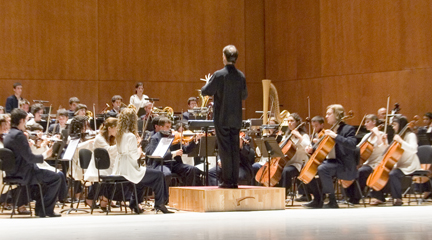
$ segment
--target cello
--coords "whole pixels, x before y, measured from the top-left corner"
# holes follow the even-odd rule
[[[394,165],[398,162],[404,152],[399,142],[393,140],[392,142],[384,154],[381,162],[375,169],[372,174],[368,177],[366,185],[376,191],[382,190],[387,183],[389,178],[389,172],[393,169]],[[407,129],[412,128],[419,117],[414,115],[414,120],[410,122],[400,131],[399,135],[403,138],[405,134]]]
[[[285,157],[277,157],[271,158],[269,162],[265,163],[258,171],[254,179],[265,186],[275,186],[280,180],[282,176],[282,172],[287,162],[288,162],[293,158],[296,153],[296,148],[294,144],[291,139],[292,135],[293,135],[291,130],[291,134],[288,135],[284,141],[280,143],[281,150]],[[310,121],[309,118],[306,118],[305,121],[298,125],[293,131],[296,130],[305,125],[305,123]],[[270,168],[268,167],[270,162]]]
[[[323,162],[328,154],[334,148],[335,144],[335,140],[331,137],[327,135],[325,135],[314,145],[314,149],[316,149],[300,173],[298,179],[302,181],[307,184],[314,178],[318,170],[318,166]],[[330,129],[331,130],[335,129],[343,120],[349,119],[353,117],[354,115],[352,111],[349,111],[347,116],[343,117],[334,124]]]

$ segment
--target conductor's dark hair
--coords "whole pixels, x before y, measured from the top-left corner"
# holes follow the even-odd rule
[[[229,45],[225,47],[224,46],[223,53],[226,58],[227,62],[230,62],[235,63],[237,59],[238,55],[238,52],[235,46],[233,45]]]
[[[27,113],[23,110],[18,108],[15,108],[11,113],[11,126],[13,127],[17,127],[19,124],[21,119],[25,119],[27,117]]]

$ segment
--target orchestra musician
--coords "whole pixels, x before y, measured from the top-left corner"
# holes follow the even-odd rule
[[[168,177],[173,173],[178,174],[183,180],[186,186],[191,186],[200,185],[199,180],[200,170],[193,166],[183,163],[181,159],[183,152],[188,153],[197,145],[195,141],[192,141],[188,146],[183,145],[181,149],[178,149],[171,152],[171,149],[167,151],[163,158],[163,165],[160,159],[152,158],[148,158],[147,166],[153,169],[158,170],[162,170],[163,174]],[[146,155],[149,156],[155,151],[160,141],[163,137],[167,137],[171,136],[171,121],[166,117],[160,117],[158,124],[159,129],[150,139],[150,141],[146,148]]]
[[[373,146],[373,151],[369,158],[363,164],[358,170],[358,182],[362,191],[366,187],[366,183],[369,176],[380,162],[382,159],[382,155],[386,149],[387,143],[383,141],[383,137],[384,133],[378,130],[378,126],[379,120],[377,116],[373,114],[368,114],[370,115],[366,115],[364,124],[366,128],[370,132],[365,135],[357,146],[359,149],[364,142],[369,141]],[[354,184],[351,184],[346,190],[347,195],[350,203],[354,204],[358,204],[361,197]]]
[[[9,133],[4,140],[4,146],[9,149],[14,153],[16,161],[16,166],[14,170],[6,172],[7,176],[23,178],[26,184],[27,183],[31,185],[38,183],[44,184],[43,198],[45,209],[45,216],[42,210],[42,203],[40,202],[40,198],[36,198],[35,212],[38,217],[60,217],[61,215],[54,212],[54,208],[62,181],[58,174],[48,170],[38,168],[35,163],[42,163],[44,159],[52,154],[52,147],[39,156],[32,153],[27,139],[23,132],[25,131],[27,113],[21,109],[14,109],[11,114],[11,121],[12,127]]]
[[[29,127],[34,124],[38,123],[42,121],[42,115],[44,111],[44,108],[42,104],[36,103],[38,104],[33,104],[31,108],[31,112],[33,116],[33,118],[28,121],[26,126]]]
[[[378,116],[379,121],[378,125],[382,123],[386,123],[384,122],[386,121],[387,109],[383,107],[379,109],[378,108],[377,114],[377,118]]]
[[[188,100],[188,109],[192,110],[193,109],[198,106],[197,103],[197,99],[194,97],[190,97]],[[189,120],[194,120],[195,118],[195,116],[191,113],[187,111],[183,113],[183,121],[187,122]]]
[[[156,115],[154,114],[152,114],[153,107],[153,103],[151,102],[146,102],[144,105],[145,115],[141,116],[141,118],[144,122],[148,121],[148,123],[146,129],[143,129],[143,131],[153,131],[154,129],[154,125],[153,127],[152,121]],[[142,125],[144,126],[144,124]]]
[[[77,109],[78,104],[80,104],[80,100],[76,97],[72,97],[69,99],[69,103],[70,109],[68,111],[68,115],[69,119],[72,119],[74,117],[77,110],[76,107]]]
[[[116,95],[112,97],[112,105],[113,107],[112,110],[107,114],[111,117],[118,117],[116,116],[120,113],[122,104],[122,97],[120,95]]]
[[[145,99],[147,99],[149,98],[147,95],[143,94],[144,90],[143,84],[142,82],[138,82],[135,86],[135,94],[130,97],[130,104],[134,105],[136,107],[137,111],[138,112],[140,108],[144,108],[144,104],[149,101]]]
[[[142,154],[142,150],[138,145],[139,141],[137,138],[137,114],[135,110],[129,107],[122,110],[118,117],[118,122],[116,134],[117,156],[114,162],[113,173],[115,175],[121,175],[136,185],[137,191],[138,203],[135,201],[135,197],[132,195],[130,199],[130,203],[129,207],[135,211],[143,212],[141,209],[137,211],[136,205],[142,202],[144,195],[144,191],[145,187],[151,187],[155,194],[155,209],[163,212],[164,213],[174,213],[167,209],[165,205],[168,200],[168,187],[165,181],[165,178],[162,172],[147,167],[139,166],[137,161]]]
[[[50,125],[49,128],[48,132],[52,134],[61,134],[63,130],[67,128],[68,114],[68,113],[65,109],[61,109],[57,111],[57,123]]]
[[[20,100],[19,103],[19,108],[24,110],[25,112],[29,113],[30,111],[30,102],[26,99],[22,98],[21,102]]]
[[[402,155],[389,174],[389,180],[387,184],[390,186],[391,191],[391,195],[393,199],[393,206],[400,206],[403,204],[402,197],[402,185],[401,181],[403,177],[414,172],[421,169],[420,162],[417,153],[418,144],[416,135],[408,128],[403,138],[398,134],[408,123],[408,121],[405,116],[397,115],[393,117],[391,126],[394,130],[395,134],[393,140],[400,143],[401,147],[404,151]],[[378,205],[384,203],[385,199],[382,190],[380,191],[372,191],[372,196],[376,199],[371,200],[371,205]]]
[[[356,164],[357,166],[356,155],[356,147],[355,128],[341,121],[339,125],[334,128],[334,130],[325,130],[324,134],[334,139],[335,141],[335,146],[329,153],[326,160],[318,167],[318,171],[319,179],[314,178],[310,183],[306,185],[309,191],[314,197],[312,201],[303,205],[304,207],[311,208],[338,208],[335,193],[333,186],[333,177],[335,176],[340,179],[347,180],[353,180],[357,174]],[[345,114],[345,111],[342,105],[334,104],[327,107],[326,118],[328,124],[333,125],[342,120]],[[314,150],[312,146],[305,149],[308,153],[312,154]],[[329,200],[328,204],[322,205],[326,194]]]
[[[420,146],[423,145],[431,145],[432,143],[432,112],[428,112],[423,115],[423,120],[424,126],[418,128],[417,134],[419,147]]]
[[[305,150],[305,148],[311,144],[310,139],[303,126],[296,130],[294,129],[301,124],[302,120],[300,116],[296,113],[292,113],[287,117],[289,132],[289,134],[292,134],[291,140],[296,148],[296,152],[292,158],[286,164],[282,172],[281,178],[279,182],[279,186],[284,187],[287,191],[291,186],[293,178],[298,176],[302,168],[302,165],[309,160],[309,157]]]
[[[14,94],[8,97],[6,100],[5,109],[6,107],[6,113],[11,113],[13,109],[18,108],[19,108],[19,101],[22,100],[22,96],[21,98],[22,92],[22,87],[21,83],[17,82],[16,81],[13,85],[13,88]]]
[[[316,116],[311,119],[311,125],[313,129],[313,132],[310,138],[311,140],[312,138],[312,144],[315,144],[319,139],[319,134],[324,128],[324,118],[321,116]]]
[[[0,114],[5,114],[5,108],[2,106],[0,106]]]
[[[242,100],[246,99],[248,95],[246,84],[245,75],[234,66],[238,56],[238,51],[234,45],[229,45],[223,48],[223,58],[224,68],[215,72],[210,78],[205,86],[201,90],[202,96],[214,96],[214,122],[219,151],[219,155],[221,159],[222,171],[221,183],[218,187],[225,188],[238,188],[238,177],[240,156],[239,141],[239,133],[242,123]]]

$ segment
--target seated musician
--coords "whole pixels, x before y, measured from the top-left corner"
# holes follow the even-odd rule
[[[423,115],[423,121],[424,125],[423,127],[419,127],[417,132],[418,142],[419,146],[424,145],[431,145],[432,143],[432,113],[430,112],[428,112]]]
[[[191,110],[198,106],[197,103],[197,99],[194,97],[190,97],[188,100],[188,109]],[[189,120],[194,120],[196,119],[194,115],[191,113],[187,111],[183,113],[183,121],[187,122]]]
[[[26,126],[29,127],[34,124],[38,123],[42,121],[42,116],[44,109],[43,105],[38,103],[33,105],[32,105],[31,109],[31,113],[32,113],[34,117],[28,121]]]
[[[311,119],[311,123],[313,130],[313,132],[311,136],[312,144],[314,144],[319,141],[319,136],[320,132],[324,129],[324,118],[321,116],[316,116]]]
[[[166,208],[165,205],[168,201],[168,187],[165,181],[164,175],[158,170],[147,167],[139,166],[137,160],[142,156],[142,151],[138,144],[139,142],[136,136],[137,134],[137,114],[135,110],[129,107],[124,109],[123,109],[118,118],[117,130],[115,135],[118,155],[115,160],[113,170],[113,175],[121,175],[136,185],[137,191],[138,203],[135,201],[135,197],[131,195],[129,207],[135,211],[143,212],[141,209],[137,210],[135,206],[143,200],[145,187],[151,187],[155,194],[155,209],[163,212],[164,213],[173,213]]]
[[[421,169],[420,162],[417,153],[418,144],[416,135],[409,129],[407,129],[403,137],[399,136],[400,131],[409,123],[405,116],[398,115],[394,117],[391,125],[394,130],[395,134],[393,140],[400,143],[401,147],[404,151],[402,155],[389,174],[389,179],[387,184],[390,186],[392,199],[393,199],[393,206],[400,206],[403,204],[402,197],[402,178],[409,174]],[[372,195],[375,199],[371,201],[371,205],[376,205],[384,203],[385,199],[382,190],[380,191],[373,191]]]
[[[30,102],[26,99],[21,99],[23,100],[19,101],[19,108],[24,110],[25,112],[29,113],[30,111]]]
[[[386,149],[388,143],[384,143],[383,138],[384,133],[378,130],[377,125],[379,121],[378,117],[374,114],[370,114],[365,117],[365,124],[366,129],[370,132],[365,135],[357,146],[357,147],[361,147],[363,143],[367,141],[373,145],[373,151],[369,158],[363,164],[358,170],[358,182],[362,191],[366,187],[366,183],[369,176],[375,168],[382,160],[382,155]],[[353,183],[345,190],[349,198],[349,202],[353,204],[358,204],[361,198],[360,194]]]
[[[119,114],[121,110],[122,102],[122,97],[120,95],[116,95],[112,97],[112,105],[113,107],[112,110],[107,114],[111,117],[117,117],[117,114]]]
[[[251,147],[249,143],[250,137],[240,137],[240,159],[239,172],[238,185],[251,185],[253,177],[255,176],[253,173],[252,165],[255,159],[255,151]],[[217,162],[218,166],[214,167],[209,170],[209,185],[214,186],[218,186],[218,178],[220,181],[222,172],[221,167],[221,163],[219,159]]]
[[[5,114],[5,108],[2,106],[0,106],[0,114]]]
[[[151,125],[152,130],[144,133],[143,137],[141,141],[141,147],[144,152],[150,141],[150,139],[155,133],[159,132],[159,125],[158,125],[160,117],[156,115],[152,118],[151,122],[148,123],[148,125]]]
[[[6,176],[20,177],[27,183],[31,185],[38,183],[40,183],[45,186],[43,191],[44,197],[43,196],[46,216],[53,217],[60,217],[61,215],[54,212],[54,208],[62,181],[58,174],[55,173],[48,170],[38,168],[36,163],[42,163],[44,159],[52,154],[52,149],[50,148],[40,155],[34,155],[31,151],[29,144],[26,137],[23,132],[25,129],[27,113],[21,109],[14,109],[11,114],[11,122],[12,128],[4,140],[4,146],[9,149],[14,153],[16,160],[16,167],[14,170],[6,172]],[[35,211],[37,216],[45,217],[42,210],[42,203],[40,202],[40,198],[36,198],[36,204]]]
[[[296,130],[294,129],[302,123],[301,117],[296,113],[292,113],[287,117],[289,132],[288,134],[292,134],[291,140],[293,143],[293,147],[296,147],[296,152],[292,158],[286,164],[284,168],[279,182],[279,186],[287,189],[291,188],[292,182],[292,178],[297,177],[301,171],[302,167],[309,159],[309,157],[306,152],[305,148],[310,145],[310,139],[303,126]],[[281,140],[284,141],[285,139]]]
[[[181,157],[184,151],[186,153],[191,151],[196,145],[195,141],[192,141],[188,146],[184,146],[180,149],[173,151],[168,150],[163,159],[162,167],[161,164],[161,160],[149,158],[147,165],[148,166],[154,169],[161,170],[163,171],[164,175],[169,177],[171,173],[175,173],[179,175],[183,180],[186,186],[194,186],[199,184],[199,180],[200,170],[193,166],[182,163]],[[171,120],[165,117],[161,117],[158,121],[159,131],[152,136],[149,143],[146,148],[146,155],[149,156],[155,151],[160,141],[163,137],[167,137],[171,136]]]
[[[68,110],[68,115],[69,119],[72,119],[75,115],[75,113],[77,109],[76,109],[78,105],[80,102],[80,100],[76,97],[71,97],[69,100],[70,110]]]
[[[76,116],[86,116],[87,108],[88,107],[84,104],[79,104],[76,106],[76,110],[74,114]]]
[[[378,121],[379,119],[378,125],[382,123],[385,123],[386,119],[387,111],[387,109],[383,107],[383,108],[378,109],[377,113]]]
[[[144,131],[153,131],[154,129],[154,127],[152,123],[153,118],[157,115],[155,115],[152,114],[153,107],[153,103],[152,102],[148,102],[144,104],[145,113],[146,114],[140,117],[143,121],[143,128],[145,124],[148,121],[146,128]]]
[[[1,114],[0,115],[0,148],[3,148],[3,142],[4,138],[8,132],[9,131],[7,126],[8,124],[5,115]]]
[[[318,167],[318,171],[319,179],[315,178],[308,184],[306,185],[309,192],[313,194],[314,200],[302,206],[309,208],[338,208],[338,206],[333,185],[333,177],[345,180],[353,180],[357,174],[356,164],[357,166],[356,153],[356,144],[355,131],[354,127],[346,124],[342,120],[345,114],[343,106],[338,104],[334,104],[327,107],[326,118],[328,124],[333,125],[340,121],[341,121],[333,130],[325,130],[324,134],[334,139],[335,141],[335,146],[329,153],[326,160]],[[307,146],[306,151],[312,154],[315,149]],[[325,195],[328,195],[329,202],[323,206]],[[317,183],[320,181],[321,185]]]
[[[61,109],[57,111],[57,123],[50,125],[49,130],[48,132],[52,134],[61,134],[63,130],[64,130],[67,128],[68,114],[67,110]]]
[[[16,108],[19,108],[19,101],[23,98],[21,97],[22,91],[22,87],[21,83],[17,82],[13,84],[13,88],[14,94],[10,96],[6,99],[5,110],[6,108],[6,113],[11,113],[12,110]]]
[[[130,97],[130,104],[134,105],[136,107],[136,111],[138,112],[140,108],[144,108],[144,104],[148,102],[150,100],[146,100],[149,98],[147,95],[143,94],[144,90],[143,84],[142,82],[138,82],[135,86],[135,94]]]

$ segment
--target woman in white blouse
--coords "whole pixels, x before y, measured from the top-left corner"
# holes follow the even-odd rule
[[[168,200],[168,188],[163,173],[160,171],[139,166],[137,160],[141,157],[142,153],[137,136],[137,114],[135,110],[129,107],[122,110],[118,117],[118,121],[116,137],[118,154],[115,160],[112,175],[121,175],[136,185],[138,198],[139,203],[143,200],[144,187],[151,187],[155,194],[155,209],[163,212],[164,213],[173,213],[164,206]],[[132,195],[130,202],[130,208],[137,212],[136,207],[135,197]]]
[[[396,134],[392,140],[401,143],[401,147],[404,151],[400,159],[395,165],[393,169],[389,174],[389,179],[388,184],[390,185],[391,193],[393,200],[393,206],[399,206],[403,204],[402,197],[402,186],[401,181],[404,176],[412,173],[417,170],[420,170],[421,168],[419,159],[417,155],[417,150],[418,146],[416,134],[409,129],[407,129],[403,137],[403,138],[399,135],[400,131],[408,124],[408,122],[405,116],[395,116],[393,119],[392,126]],[[373,192],[373,196],[375,199],[371,203],[371,205],[377,205],[386,201],[381,190],[377,192]]]
[[[135,106],[137,111],[138,112],[140,108],[144,108],[144,104],[149,101],[147,100],[148,96],[143,94],[144,90],[143,84],[142,82],[138,82],[135,87],[136,89],[135,94],[130,97],[130,104]]]
[[[287,118],[289,131],[288,134],[292,134],[291,140],[293,145],[296,149],[296,153],[294,155],[286,164],[283,170],[281,180],[279,181],[279,185],[288,189],[291,187],[292,182],[292,178],[298,176],[301,170],[303,164],[307,162],[309,158],[306,153],[305,148],[311,144],[310,139],[308,135],[304,129],[304,127],[301,127],[296,130],[294,129],[302,123],[301,117],[297,113],[293,113]],[[286,140],[284,139],[281,141],[283,142]]]

